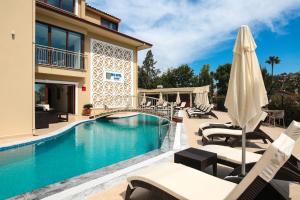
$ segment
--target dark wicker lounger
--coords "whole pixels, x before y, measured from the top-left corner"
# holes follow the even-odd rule
[[[212,107],[210,107],[205,110],[197,110],[199,109],[192,110],[188,110],[186,111],[188,115],[189,118],[194,117],[209,116],[211,116],[217,119],[218,119],[217,115],[212,111]]]
[[[289,160],[296,143],[300,135],[297,133],[291,137],[283,133],[282,133],[278,139],[268,147],[268,148],[258,161],[247,174],[244,178],[238,177],[228,177],[224,180],[183,165],[174,163],[164,163],[157,166],[142,170],[138,173],[128,178],[128,182],[129,182],[126,193],[126,200],[129,200],[132,193],[136,188],[140,187],[145,188],[155,193],[163,199],[216,199],[284,199],[279,190],[275,189],[279,186],[271,184],[271,182],[278,172],[285,167],[285,163]],[[300,131],[300,123],[296,124],[296,125]],[[294,122],[291,126],[295,126]]]
[[[202,141],[204,145],[208,143],[209,141],[213,141],[214,137],[225,138],[225,142],[229,142],[229,139],[233,139],[233,142],[230,144],[233,146],[242,140],[242,131],[241,129],[233,128],[232,129],[228,128],[209,128],[202,131]],[[267,139],[271,144],[274,140],[267,134],[260,129],[260,127],[262,123],[262,120],[257,126],[254,131],[250,132],[247,132],[246,135],[247,140],[262,140],[266,145],[267,143]],[[240,132],[240,135],[235,133]]]

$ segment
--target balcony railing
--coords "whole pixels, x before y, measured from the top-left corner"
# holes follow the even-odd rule
[[[36,53],[35,51],[36,57],[36,64],[41,65],[48,65],[52,67],[64,68],[80,70],[84,70],[84,62],[85,58],[84,54],[76,52],[69,51],[41,45],[36,45]]]

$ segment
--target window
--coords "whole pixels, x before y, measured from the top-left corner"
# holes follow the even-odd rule
[[[81,46],[81,35],[77,33],[71,32],[69,32],[68,43],[68,50],[70,51],[77,52],[81,52],[82,47]]]
[[[36,25],[36,43],[40,45],[47,46],[48,46],[48,25],[40,23],[37,22]]]
[[[64,30],[59,28],[53,27],[51,27],[51,46],[55,48],[60,49],[66,50],[67,44],[67,31]]]
[[[82,34],[71,31],[51,25],[42,23],[40,22],[36,22],[36,42],[37,46],[36,53],[36,62],[39,64],[49,64],[62,67],[69,67],[77,69],[83,69],[83,55],[81,54],[83,51],[83,41],[84,39]],[[52,48],[48,47],[54,47]]]
[[[40,22],[36,22],[36,44],[46,46],[53,47],[58,49],[67,50],[69,51],[81,53],[83,50],[82,46],[83,40],[83,36],[82,34],[71,31],[61,28],[47,24]]]
[[[72,0],[45,0],[45,2],[49,4],[62,9],[70,12],[74,12],[74,1]]]
[[[110,21],[106,19],[102,18],[101,19],[101,25],[107,28],[117,31],[118,29],[118,24]]]

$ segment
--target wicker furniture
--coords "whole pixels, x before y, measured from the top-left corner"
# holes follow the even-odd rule
[[[209,166],[212,165],[213,167],[213,175],[216,176],[217,174],[217,154],[215,153],[213,153],[194,148],[189,148],[182,151],[178,152],[174,154],[174,161],[175,163],[179,163],[193,168],[198,170],[203,171]]]

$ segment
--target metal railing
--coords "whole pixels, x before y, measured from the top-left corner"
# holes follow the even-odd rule
[[[69,51],[41,45],[36,45],[36,50],[35,54],[36,60],[36,64],[41,65],[47,65],[55,67],[64,68],[68,68],[82,70],[84,69],[84,62],[85,58],[84,54],[76,52]]]
[[[162,116],[160,117],[166,118],[171,120],[173,118],[174,114],[174,105],[171,103],[166,101],[162,102],[159,102],[159,99],[151,97],[135,96],[115,96],[112,101],[107,101],[106,103],[102,102],[94,102],[93,104],[94,110],[93,108],[92,118],[96,117],[103,116],[117,112],[126,111],[138,112],[142,112]],[[96,111],[97,109],[102,110],[102,114],[98,114]]]

